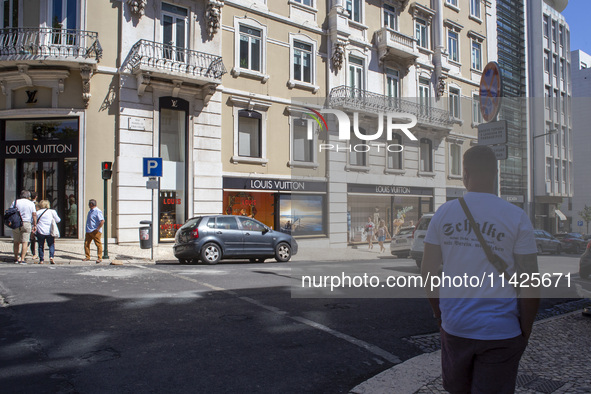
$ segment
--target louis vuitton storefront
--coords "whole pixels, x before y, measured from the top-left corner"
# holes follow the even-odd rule
[[[0,171],[3,187],[0,191],[3,210],[7,208],[22,189],[37,192],[39,200],[49,200],[52,209],[56,210],[62,221],[58,224],[62,237],[78,238],[79,231],[79,161],[79,118],[17,119],[0,121],[0,148],[2,155],[0,162]],[[4,226],[0,231],[1,236],[10,235],[10,229]]]

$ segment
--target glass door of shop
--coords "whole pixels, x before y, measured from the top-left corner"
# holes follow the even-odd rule
[[[51,208],[56,210],[62,221],[57,225],[60,230],[61,237],[78,237],[77,224],[78,209],[77,200],[77,160],[64,160],[40,161],[20,160],[18,168],[20,183],[16,190],[26,190],[37,192],[37,202],[44,200],[48,200]]]

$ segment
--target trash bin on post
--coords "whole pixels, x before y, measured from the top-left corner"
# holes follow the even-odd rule
[[[150,226],[140,227],[139,230],[140,248],[143,249],[150,249],[152,246],[152,221],[148,220],[143,220],[139,222],[141,223],[139,224],[146,224]]]

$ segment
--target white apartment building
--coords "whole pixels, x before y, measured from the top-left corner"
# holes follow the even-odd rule
[[[532,192],[535,213],[534,226],[553,232],[568,229],[571,219],[562,211],[567,209],[568,201],[573,195],[573,128],[571,110],[570,34],[568,25],[560,12],[566,7],[567,1],[531,0],[528,4],[527,14],[528,22],[527,30],[529,90],[530,109],[529,113]]]

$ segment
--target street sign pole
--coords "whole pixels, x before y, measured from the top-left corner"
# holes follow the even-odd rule
[[[148,181],[146,183],[146,188],[151,190],[151,223],[150,227],[151,233],[150,232],[151,250],[151,261],[154,261],[154,241],[156,226],[156,221],[154,215],[154,190],[159,188],[159,179],[162,175],[163,167],[162,162],[162,158],[143,158],[143,176],[148,177]]]
[[[104,231],[104,240],[103,257],[102,255],[103,260],[109,260],[108,251],[108,196],[108,180],[104,178],[104,227],[103,225]]]

